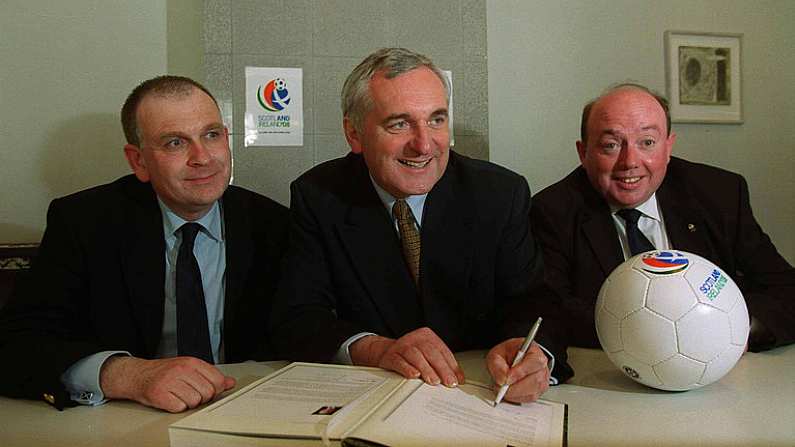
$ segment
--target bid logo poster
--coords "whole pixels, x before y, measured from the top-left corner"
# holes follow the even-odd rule
[[[303,140],[302,68],[281,68],[245,67],[246,83],[246,101],[244,146],[303,146]]]

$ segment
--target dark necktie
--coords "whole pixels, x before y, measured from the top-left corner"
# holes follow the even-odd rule
[[[636,209],[622,209],[615,213],[625,220],[626,234],[632,257],[633,255],[656,249],[653,245],[640,230],[638,227],[638,221],[642,213]]]
[[[195,223],[186,223],[181,228],[182,240],[179,250],[176,268],[177,327],[178,355],[197,357],[211,364],[214,364],[210,340],[207,315],[200,270],[198,263],[193,253],[194,242],[201,225]]]
[[[414,281],[416,286],[419,284],[419,266],[421,245],[419,232],[417,231],[411,211],[405,200],[397,200],[393,206],[393,214],[397,221],[400,234],[404,258]]]

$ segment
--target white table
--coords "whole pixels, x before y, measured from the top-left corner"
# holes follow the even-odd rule
[[[611,364],[602,351],[570,348],[570,361],[577,375],[568,383],[550,389],[543,398],[567,403],[569,407],[569,446],[725,446],[795,446],[795,345],[757,354],[746,353],[735,368],[720,381],[703,388],[686,392],[665,392],[647,388],[630,380]],[[167,426],[189,413],[173,415],[129,402],[113,402],[97,407],[78,407],[59,412],[43,402],[0,398],[0,447],[30,446],[142,446],[168,447]],[[239,379],[239,387],[284,366],[287,362],[267,362],[222,365],[225,372]],[[483,365],[484,352],[465,352],[457,356],[471,380],[489,381]]]
[[[626,377],[612,364],[601,350],[570,348],[568,354],[576,375],[566,384],[551,388],[543,398],[567,403],[569,415],[568,436],[569,446],[728,446],[795,446],[795,345],[760,353],[745,353],[732,371],[719,381],[701,388],[684,392],[659,391],[639,384]],[[463,353],[461,361],[467,365],[476,364],[475,353]]]

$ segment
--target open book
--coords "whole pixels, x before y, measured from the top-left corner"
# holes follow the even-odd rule
[[[542,400],[531,404],[518,405],[505,402],[493,407],[494,391],[484,385],[468,383],[455,388],[428,385],[417,379],[406,379],[392,372],[374,368],[304,363],[292,364],[169,426],[170,443],[172,447],[205,446],[296,446],[351,445],[424,446],[428,445],[461,446],[565,446],[566,405]]]

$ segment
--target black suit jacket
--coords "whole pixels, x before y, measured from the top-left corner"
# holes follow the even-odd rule
[[[697,254],[715,263],[733,278],[744,294],[750,315],[759,319],[775,336],[775,342],[750,339],[750,350],[761,350],[795,341],[795,271],[780,255],[754,218],[749,201],[747,184],[741,176],[724,170],[672,157],[664,180],[656,194],[672,248]],[[563,179],[534,196],[532,220],[536,236],[544,252],[547,282],[561,295],[564,310],[569,320],[570,344],[588,347],[599,347],[594,324],[594,306],[600,287],[612,270],[624,261],[619,239],[606,201],[591,185],[583,168],[579,167]]]
[[[53,201],[48,212],[47,225],[33,270],[33,284],[5,309],[0,319],[0,355],[5,365],[0,371],[0,393],[14,397],[40,398],[46,393],[60,402],[66,396],[59,378],[68,367],[85,356],[107,350],[126,350],[139,357],[153,358],[160,340],[164,309],[165,243],[160,209],[151,186],[129,175],[112,183],[96,187]],[[289,216],[285,207],[263,196],[231,185],[223,195],[222,202],[226,244],[226,259],[223,340],[226,362],[272,359],[266,333],[271,297],[276,288],[281,258],[286,244]]]
[[[362,331],[396,338],[420,327],[429,326],[453,351],[488,348],[509,337],[523,337],[549,299],[543,285],[541,260],[529,227],[530,194],[525,178],[490,163],[470,159],[451,152],[446,172],[426,197],[421,229],[420,292],[414,284],[403,258],[400,242],[392,220],[373,187],[362,157],[354,154],[319,165],[301,176],[291,186],[291,244],[273,313],[272,336],[282,355],[295,360],[329,361],[345,340]],[[564,351],[553,336],[554,322],[542,325],[540,341],[557,356],[556,376],[563,381],[570,376]]]

